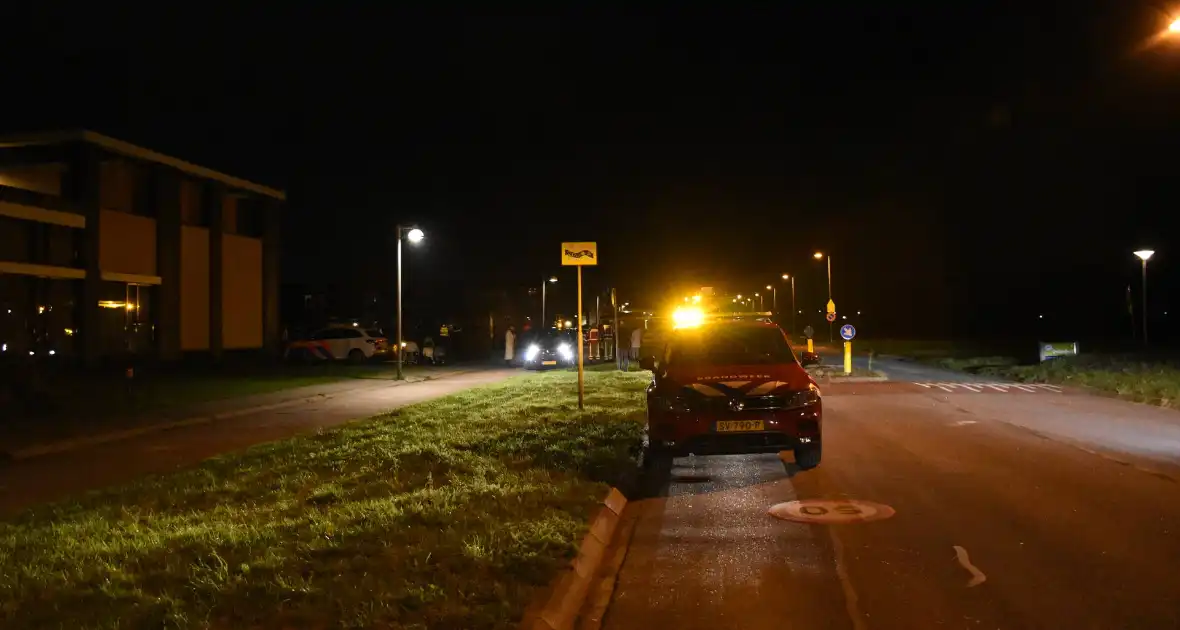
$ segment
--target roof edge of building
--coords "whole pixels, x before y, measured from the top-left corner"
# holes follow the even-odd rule
[[[24,146],[35,146],[59,144],[65,142],[80,141],[99,146],[111,152],[168,166],[195,176],[218,181],[232,187],[283,201],[287,200],[285,191],[255,183],[182,160],[99,133],[83,129],[16,135],[0,138],[0,148],[12,148]]]

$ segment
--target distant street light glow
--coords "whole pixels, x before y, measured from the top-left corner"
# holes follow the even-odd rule
[[[410,242],[415,243],[422,241],[424,237],[424,232],[420,229],[414,228],[409,230],[407,234],[407,238]]]
[[[1133,252],[1135,256],[1146,262],[1148,260],[1153,256],[1155,250],[1141,250]]]
[[[812,255],[815,259],[819,260],[823,259],[824,255],[822,252],[816,252]]]
[[[1172,22],[1169,27],[1169,31],[1175,33],[1180,33],[1180,18],[1178,18]]]

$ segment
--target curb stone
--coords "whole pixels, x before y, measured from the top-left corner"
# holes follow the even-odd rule
[[[591,522],[590,529],[579,546],[577,555],[570,565],[553,582],[547,597],[538,610],[526,614],[520,628],[524,630],[572,630],[589,593],[592,581],[602,564],[607,550],[618,527],[623,510],[628,501],[617,488],[612,487],[602,502],[603,506]]]
[[[209,424],[214,422],[297,405],[328,400],[356,389],[361,389],[366,386],[359,383],[355,386],[330,394],[323,394],[209,414],[191,417],[169,422],[164,422],[70,439],[34,445],[12,451],[0,451],[0,462],[14,462],[42,456],[72,451],[83,447],[99,445],[181,428]],[[427,376],[414,380],[394,381],[388,386],[398,386],[428,381],[463,374],[470,371],[465,370],[434,376]],[[377,381],[379,379],[357,379]]]

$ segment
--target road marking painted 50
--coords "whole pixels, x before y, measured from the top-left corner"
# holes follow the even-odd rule
[[[1010,393],[1010,388],[1030,393],[1034,393],[1038,391],[1049,391],[1060,394],[1063,390],[1059,386],[1047,384],[1022,384],[1000,383],[968,383],[946,382],[918,382],[914,384],[927,389],[936,388],[948,392],[956,391],[957,388],[976,393],[983,393],[985,389],[997,391],[1004,393]]]
[[[895,512],[890,506],[874,502],[855,500],[834,500],[813,499],[809,500],[800,500],[777,504],[769,508],[769,513],[777,518],[799,522],[826,524],[836,524],[873,521],[890,518]]]

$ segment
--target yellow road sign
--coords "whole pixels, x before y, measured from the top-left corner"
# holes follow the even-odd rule
[[[836,313],[836,306],[833,300],[830,299],[827,303],[826,308],[826,313]]]
[[[597,264],[597,247],[596,242],[562,242],[562,266],[593,266]]]

